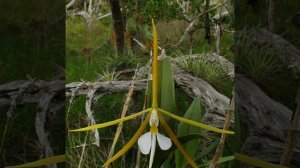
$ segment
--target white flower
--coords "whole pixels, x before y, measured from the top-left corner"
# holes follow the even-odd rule
[[[150,127],[150,132],[148,132],[142,135],[138,140],[138,145],[141,152],[146,155],[150,153],[151,150],[149,165],[149,168],[153,167],[152,166],[155,152],[156,144],[156,140],[158,141],[159,147],[163,150],[168,150],[172,145],[171,139],[159,133],[158,130],[159,121],[158,118],[157,111],[158,110],[154,109],[151,111],[151,115],[149,123]]]

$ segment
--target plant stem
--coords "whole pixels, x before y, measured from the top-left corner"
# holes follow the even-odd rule
[[[227,135],[222,133],[220,141],[213,158],[209,168],[215,168],[217,167],[217,163],[221,156],[222,156],[224,148]],[[234,95],[234,88],[233,90],[233,94],[230,102],[229,107],[225,120],[223,127],[224,130],[228,130],[230,126],[233,115],[234,109],[235,100]]]
[[[291,161],[294,150],[294,148],[297,142],[298,137],[300,134],[300,129],[299,131],[300,123],[300,85],[299,83],[297,96],[296,100],[297,102],[297,106],[296,110],[292,116],[291,120],[291,124],[287,134],[287,136],[284,147],[283,152],[281,159],[280,165],[289,166]]]

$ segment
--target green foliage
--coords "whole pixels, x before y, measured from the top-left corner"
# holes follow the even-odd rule
[[[198,162],[203,163],[201,162],[207,158],[207,156],[209,156],[214,153],[216,148],[218,145],[220,141],[219,140],[215,140],[212,142],[206,141],[205,143],[201,144],[201,151],[197,153],[196,157],[195,155],[195,160]]]
[[[175,96],[175,88],[174,77],[173,72],[172,65],[169,59],[165,59],[161,61],[159,61],[159,86],[158,91],[159,89],[159,107],[165,110],[175,113],[176,112],[175,105],[176,107]],[[166,121],[168,121],[169,125],[174,127],[174,123],[169,117],[165,116]]]
[[[282,65],[280,61],[277,57],[274,56],[274,52],[271,49],[269,45],[261,46],[262,47],[255,46],[254,42],[249,41],[248,42],[246,38],[241,38],[243,39],[237,39],[237,43],[239,43],[238,47],[236,47],[236,53],[238,56],[236,60],[236,63],[239,69],[240,70],[244,73],[248,75],[257,82],[260,83],[264,82],[269,79],[273,76],[279,74],[279,73],[282,69]]]
[[[236,36],[236,45],[235,49],[236,53],[236,72],[241,73],[249,77],[256,82],[259,86],[263,88],[265,92],[275,99],[279,100],[292,109],[294,108],[294,99],[297,88],[297,82],[292,76],[292,72],[288,69],[287,69],[277,53],[275,53],[271,46],[267,44],[262,45],[258,45],[253,41],[251,41],[252,37],[247,37],[247,33],[248,29],[241,30],[243,37]],[[290,89],[285,89],[287,87]]]
[[[201,102],[199,98],[198,98],[196,99],[195,99],[186,112],[183,117],[189,119],[196,121],[201,121],[204,114],[203,109],[202,105],[201,107]],[[199,133],[201,132],[201,128],[199,128],[189,125],[185,123],[180,123],[178,127],[177,134],[178,137],[194,133]],[[186,150],[190,155],[192,158],[195,157],[196,154],[198,150],[199,142],[200,142],[199,139],[194,139],[185,144],[184,146]],[[176,165],[177,168],[181,168],[182,167],[187,163],[183,155],[177,150],[175,153],[175,157]]]
[[[217,62],[211,61],[207,58],[206,59],[207,54],[203,54],[198,57],[194,58],[188,58],[181,62],[180,65],[183,68],[187,71],[192,73],[202,78],[207,81],[211,84],[218,90],[228,96],[232,95],[231,94],[232,87],[233,85],[231,80],[230,79]]]
[[[145,22],[147,23],[151,23],[151,19],[158,20],[170,20],[176,18],[182,11],[182,10],[176,2],[164,0],[159,1],[155,0],[150,0],[148,1],[140,1],[140,14],[145,18]],[[128,2],[124,4],[126,9],[124,14],[128,17],[130,17],[134,15],[136,11],[135,1],[129,0],[126,1]]]
[[[138,58],[135,55],[131,54],[120,54],[114,53],[107,57],[106,58],[105,63],[107,68],[112,69],[120,70],[124,69],[137,67],[136,66],[138,62]]]
[[[115,72],[115,70],[110,71],[107,69],[104,70],[103,69],[101,74],[99,74],[99,78],[104,81],[113,81],[118,79],[119,75],[119,74]]]
[[[231,156],[221,157],[218,161],[217,163],[222,163],[234,160],[235,159],[234,155]],[[208,161],[200,165],[200,167],[206,167],[210,165],[211,164],[211,160],[209,161]]]

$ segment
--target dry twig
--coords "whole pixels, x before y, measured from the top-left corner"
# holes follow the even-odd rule
[[[131,99],[134,89],[134,85],[135,81],[134,82],[136,75],[136,73],[138,69],[137,67],[136,70],[130,86],[129,89],[127,97],[123,106],[122,112],[121,114],[121,118],[124,118],[126,115],[126,113],[129,107],[129,103]],[[114,138],[113,143],[110,150],[108,158],[109,159],[113,156],[115,147],[116,145],[122,130],[123,126],[123,122],[122,122],[118,124],[117,130]]]
[[[220,140],[219,144],[217,148],[211,163],[210,166],[210,168],[215,168],[217,167],[217,163],[221,156],[222,156],[224,148],[227,135],[226,134],[222,134]],[[226,117],[224,123],[223,129],[226,130],[228,130],[230,126],[232,118],[233,118],[234,108],[235,101],[234,98],[234,90],[232,91],[233,95],[230,102]]]

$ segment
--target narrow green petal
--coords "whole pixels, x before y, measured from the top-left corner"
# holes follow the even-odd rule
[[[181,144],[177,138],[177,137],[170,127],[169,127],[167,123],[161,115],[162,114],[158,114],[158,116],[160,123],[164,128],[166,132],[172,140],[174,143],[184,156],[189,164],[194,168],[197,168],[198,167],[196,163],[195,163],[193,159],[184,148],[182,144]]]
[[[87,131],[99,128],[102,128],[117,124],[121,122],[123,122],[129,120],[130,120],[143,114],[152,110],[152,108],[148,108],[148,109],[142,111],[131,115],[126,117],[115,120],[108,122],[100,124],[97,124],[82,128],[73,130],[68,130],[71,132]]]
[[[219,133],[228,134],[234,134],[234,132],[221,129],[215,127],[200,123],[201,122],[198,122],[184,118],[178,116],[166,111],[162,109],[158,108],[158,111],[173,118],[182,122],[184,122],[191,125],[199,127],[212,131]]]
[[[24,168],[45,166],[51,164],[59,163],[61,162],[65,162],[66,160],[66,159],[65,155],[56,155],[58,156],[54,156],[42,159],[32,162],[20,165],[5,167],[8,168]]]
[[[234,154],[236,160],[238,160],[248,164],[251,165],[258,167],[267,168],[288,168],[288,167],[280,165],[275,164],[265,161],[258,159],[256,159],[256,158],[241,154],[237,153]]]
[[[139,138],[146,128],[149,122],[149,121],[151,114],[149,113],[146,118],[144,122],[141,125],[137,131],[127,144],[116,154],[105,163],[104,163],[103,167],[108,167],[110,164],[111,163],[117,159],[121,156],[125,154],[136,142]]]

